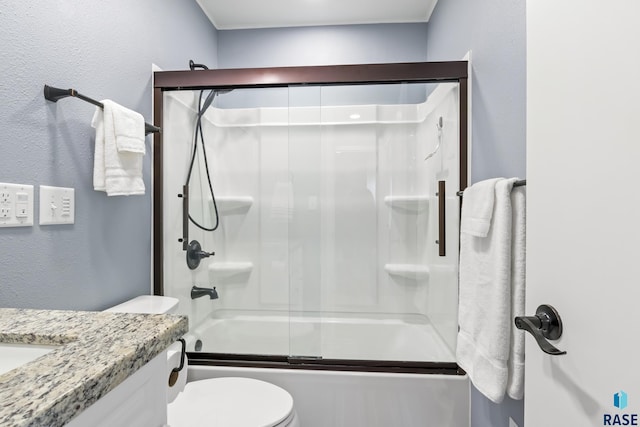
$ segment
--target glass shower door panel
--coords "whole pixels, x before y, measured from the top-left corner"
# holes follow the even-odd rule
[[[164,92],[163,148],[165,161],[164,234],[165,294],[180,299],[180,313],[189,316],[190,330],[187,339],[189,350],[211,353],[255,354],[287,356],[289,351],[288,205],[283,207],[278,185],[288,175],[287,144],[287,113],[288,93],[286,88],[239,89],[219,94],[201,120],[206,156],[199,141],[189,182],[190,194],[189,215],[207,228],[213,228],[218,217],[220,226],[214,231],[206,231],[189,223],[189,240],[198,240],[207,252],[215,251],[215,256],[203,259],[198,267],[192,270],[187,267],[182,246],[177,240],[182,237],[182,199],[177,197],[185,183],[193,149],[199,91]],[[217,289],[218,298],[201,297],[193,299],[190,291],[193,286]],[[211,196],[207,173],[211,180],[216,203]]]
[[[416,84],[395,84],[391,85],[331,86],[322,88],[321,197],[324,202],[320,211],[322,261],[323,357],[329,359],[418,361],[423,362],[454,362],[455,332],[451,335],[450,321],[455,323],[457,300],[457,219],[458,161],[457,94],[454,88],[442,89],[438,85]],[[436,194],[439,180],[445,181],[449,190],[447,203],[449,247],[448,256],[441,258],[437,255],[438,219]],[[447,128],[436,126],[441,115]]]
[[[426,307],[431,326],[444,344],[447,351],[442,353],[437,360],[434,356],[434,361],[455,361],[455,353],[457,333],[458,297],[458,286],[460,203],[461,199],[456,193],[460,189],[459,110],[459,85],[452,83],[441,83],[435,87],[428,99],[428,105],[432,107],[423,124],[425,137],[440,143],[424,157],[436,153],[423,162],[428,166],[423,169],[425,179],[437,186],[442,181],[446,189],[444,200],[446,215],[445,233],[446,237],[446,256],[437,255],[438,245],[431,246],[425,254],[429,263],[429,283],[430,289]],[[438,235],[437,221],[428,223],[427,233]],[[436,204],[434,200],[432,213],[436,216]]]
[[[190,163],[193,144],[193,138],[198,98],[198,92],[194,91],[163,92],[163,158],[172,160],[164,166],[163,181],[165,192],[163,199],[163,212],[164,291],[166,295],[179,298],[179,314],[187,315],[191,326],[205,321],[209,316],[209,311],[197,309],[189,293],[192,286],[198,285],[203,286],[207,275],[202,269],[196,271],[188,269],[183,245],[178,241],[183,238],[182,218],[183,220],[182,199],[176,196],[183,193],[183,186],[186,182],[187,172]],[[190,187],[193,202],[189,207],[197,219],[201,221],[210,219],[205,217],[205,204],[203,204],[203,191],[202,180],[200,176],[202,161],[201,157],[194,161],[193,177]],[[204,242],[204,233],[198,231],[195,227],[189,226],[189,236],[209,248],[210,242]]]

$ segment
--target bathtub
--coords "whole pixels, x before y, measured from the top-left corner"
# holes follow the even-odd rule
[[[292,394],[302,427],[469,427],[470,395],[468,376],[452,375],[367,372],[217,366],[189,366],[188,381],[228,376],[238,376],[260,379],[281,386]],[[186,338],[189,352],[193,352],[195,344],[200,339],[203,352],[286,355],[296,354],[295,349],[316,351],[327,359],[411,360],[418,361],[454,361],[450,350],[424,316],[403,316],[399,319],[373,315],[363,316],[328,314],[321,316],[293,316],[252,312],[220,311],[192,329]]]
[[[287,390],[293,397],[295,407],[303,427],[470,427],[470,390],[467,376],[445,375],[325,371],[294,369],[248,368],[201,366],[189,366],[188,381],[229,376],[255,378],[275,384]]]
[[[313,315],[293,315],[283,312],[269,312],[218,310],[214,315],[190,330],[186,338],[189,351],[196,351],[196,342],[201,342],[201,352],[272,355],[321,356],[326,359],[345,359],[432,362],[455,362],[455,355],[424,315],[395,315],[336,313],[326,313],[321,316]]]

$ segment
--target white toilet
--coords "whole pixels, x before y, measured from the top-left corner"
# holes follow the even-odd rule
[[[224,377],[195,381],[186,383],[180,393],[168,392],[168,425],[172,427],[203,427],[207,426],[226,427],[301,427],[293,403],[292,396],[285,390],[275,385],[255,379],[235,377]],[[177,311],[179,300],[171,297],[143,295],[108,309],[104,311],[113,312],[163,314],[171,314]]]

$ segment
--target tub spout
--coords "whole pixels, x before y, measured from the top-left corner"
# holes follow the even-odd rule
[[[202,288],[197,286],[193,286],[191,290],[191,299],[194,299],[202,297],[208,295],[210,299],[218,299],[218,294],[215,287],[211,288]]]

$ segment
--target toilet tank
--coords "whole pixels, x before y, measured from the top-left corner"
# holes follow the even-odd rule
[[[157,314],[173,314],[177,312],[179,301],[177,298],[153,295],[142,295],[110,308],[103,311],[108,312]]]

